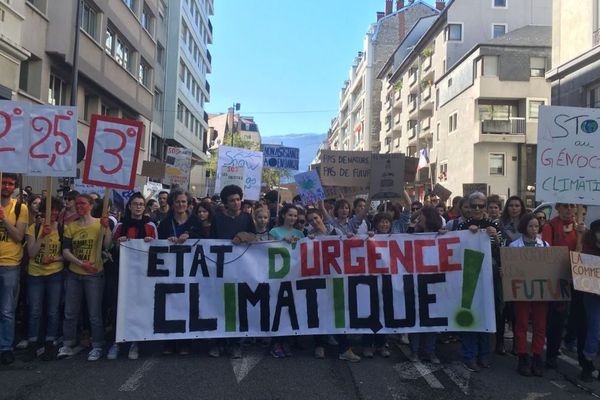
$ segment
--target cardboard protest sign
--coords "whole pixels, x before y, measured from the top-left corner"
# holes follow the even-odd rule
[[[346,187],[328,186],[323,186],[323,188],[326,198],[347,199],[351,200],[359,194],[368,194],[369,188]]]
[[[264,158],[264,168],[270,168],[296,170],[299,170],[299,149],[297,148],[285,147],[281,145],[263,144],[261,146]]]
[[[501,256],[503,295],[505,301],[563,301],[570,300],[571,296],[570,281],[571,282],[569,252],[567,247],[501,247]]]
[[[144,127],[142,121],[128,120],[99,115],[92,115],[83,180],[83,183],[118,189],[132,189],[135,183],[135,176],[141,138]]]
[[[467,197],[476,192],[480,192],[487,196],[488,194],[488,187],[487,183],[463,183],[463,197]]]
[[[318,202],[325,199],[325,193],[321,184],[317,171],[309,171],[304,173],[296,174],[294,177],[295,182],[303,204],[307,206]]]
[[[449,199],[452,193],[452,192],[440,184],[438,182],[434,187],[432,193],[438,197],[439,197],[442,202],[444,202]]]
[[[151,199],[149,198],[158,199],[158,195],[161,191],[165,190],[162,184],[160,183],[149,181],[143,188],[143,194],[146,199]]]
[[[598,295],[600,295],[600,257],[588,254],[576,252],[570,252],[571,270],[574,288],[577,290]]]
[[[23,161],[28,159],[30,121],[29,114],[29,104],[24,102],[0,101],[0,171],[15,173],[26,173],[28,169],[28,163]]]
[[[495,332],[495,320],[490,245],[488,234],[459,231],[440,236],[435,233],[419,235],[376,235],[372,239],[325,237],[301,240],[292,247],[289,243],[274,241],[249,246],[245,245],[233,246],[226,240],[190,240],[175,253],[167,240],[160,240],[147,243],[140,239],[128,241],[120,246],[120,262],[128,268],[120,268],[117,333],[117,342],[222,337],[292,336],[296,335],[392,333],[457,331]]]
[[[31,132],[27,175],[33,176],[75,177],[77,166],[77,107],[40,105],[30,107]]]
[[[597,171],[600,167],[600,156],[598,152],[600,145],[600,132],[599,128],[600,110],[593,108],[582,108],[555,106],[543,106],[539,108],[536,173],[536,200],[542,202],[553,202],[595,205],[600,205],[600,175]]]
[[[239,166],[226,166],[221,169],[220,180],[220,186],[217,191],[220,192],[225,186],[232,185],[236,185],[241,188],[244,188],[244,184],[245,172],[244,168]]]
[[[325,150],[321,152],[321,159],[320,174],[321,182],[324,186],[353,187],[368,187],[370,183],[371,153],[364,151],[339,151]]]
[[[380,200],[402,198],[404,191],[404,185],[405,157],[403,153],[377,154],[373,153],[371,157],[370,190],[370,198],[373,200]]]
[[[245,199],[257,201],[260,199],[260,195],[262,179],[262,170],[264,161],[262,152],[245,149],[226,146],[220,146],[218,150],[217,169],[217,175],[215,183],[216,188],[221,187],[221,172],[224,167],[240,167],[244,168],[244,183],[243,190]]]
[[[74,179],[74,181],[73,190],[74,190],[81,194],[90,194],[94,193],[99,195],[101,197],[104,191],[104,188],[100,186],[92,185],[83,183],[82,179]]]
[[[167,149],[165,174],[163,182],[169,185],[176,185],[186,189],[188,189],[191,169],[192,150],[183,148],[169,146]]]
[[[142,171],[141,175],[145,176],[151,179],[159,180],[163,179],[165,175],[166,165],[164,162],[156,161],[143,161],[142,167]]]

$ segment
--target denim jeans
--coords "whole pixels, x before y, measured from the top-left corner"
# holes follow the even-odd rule
[[[587,332],[583,354],[588,359],[592,359],[596,357],[599,349],[600,333],[600,296],[589,293],[583,293],[583,301],[587,318]]]
[[[462,349],[463,357],[464,361],[470,361],[476,359],[481,359],[489,355],[490,351],[490,339],[492,334],[488,333],[476,332],[464,332],[462,335]]]
[[[0,266],[0,351],[5,351],[12,350],[13,346],[15,331],[15,313],[17,302],[19,287],[20,266]]]
[[[413,354],[418,354],[421,349],[422,353],[426,355],[432,355],[435,353],[435,349],[437,333],[415,333],[411,334],[408,334],[410,344],[410,348]]]
[[[40,320],[45,306],[47,321],[45,341],[54,341],[58,336],[60,317],[60,301],[62,292],[64,271],[60,271],[50,275],[44,276],[36,276],[28,275],[27,279],[28,327],[28,340],[31,342],[37,342],[40,331]]]
[[[102,304],[104,285],[104,272],[93,275],[81,275],[68,271],[66,276],[65,293],[65,313],[63,327],[64,344],[67,346],[72,346],[76,343],[77,326],[82,300],[82,295],[85,295],[90,322],[92,338],[92,344],[94,348],[101,348],[104,343],[104,331],[102,315]]]

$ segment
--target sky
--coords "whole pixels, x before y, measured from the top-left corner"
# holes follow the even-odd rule
[[[295,133],[324,133],[328,130],[331,120],[337,113],[340,89],[348,76],[351,65],[358,51],[362,51],[364,34],[376,19],[376,12],[385,10],[385,0],[214,0],[215,13],[211,19],[213,26],[213,44],[208,46],[212,56],[212,73],[207,76],[211,87],[211,98],[205,109],[210,113],[226,112],[233,103],[241,103],[241,115],[254,116],[262,136],[283,135]]]

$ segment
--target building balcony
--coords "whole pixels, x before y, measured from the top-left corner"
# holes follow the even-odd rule
[[[520,143],[525,143],[527,127],[526,119],[521,117],[513,117],[507,120],[487,120],[481,121],[480,136],[480,142],[497,142]]]
[[[418,75],[416,70],[415,70],[411,73],[409,73],[409,86],[411,89],[411,93],[413,88],[417,82]]]
[[[433,106],[432,87],[428,86],[422,90],[421,94],[420,109],[423,110],[433,110]]]
[[[207,35],[207,42],[208,44],[212,44],[213,42],[213,27],[210,19],[208,18],[207,17],[209,31],[210,33],[211,34]]]
[[[593,35],[592,38],[593,47],[594,47],[600,44],[600,29],[598,29],[594,31],[592,35]]]
[[[408,101],[408,109],[409,113],[411,113],[415,111],[417,107],[417,103],[416,99],[413,99]]]
[[[401,112],[402,110],[402,103],[403,105],[401,98],[397,97],[399,98],[395,98],[392,106],[395,111]]]

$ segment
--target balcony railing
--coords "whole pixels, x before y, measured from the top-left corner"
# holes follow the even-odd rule
[[[485,120],[481,121],[482,130],[481,131],[482,134],[517,134],[522,135],[526,133],[526,122],[525,118],[518,117],[514,117],[507,120]]]
[[[593,45],[594,47],[600,44],[600,29],[598,29],[593,32]]]

